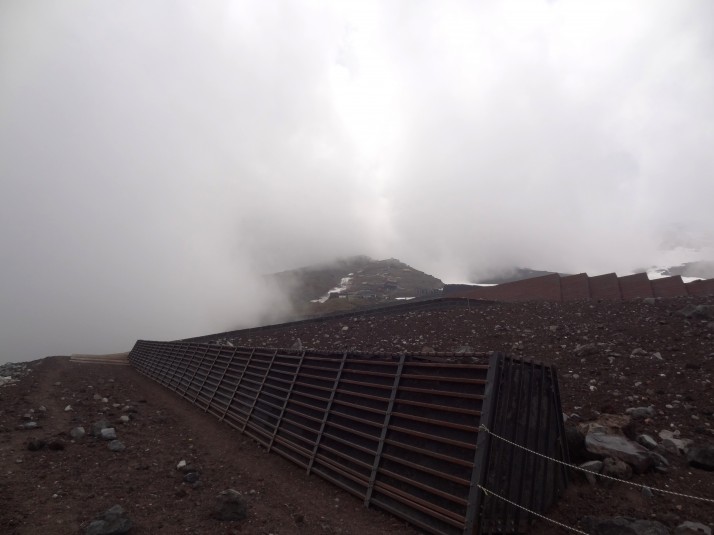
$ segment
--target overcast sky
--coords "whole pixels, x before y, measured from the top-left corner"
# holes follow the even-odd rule
[[[678,0],[578,1],[361,1],[349,2],[4,0],[0,8],[0,363],[74,352],[127,351],[137,338],[168,339],[227,329],[252,322],[281,298],[262,285],[259,275],[355,253],[398,258],[448,281],[510,265],[594,274],[714,256],[714,2]]]

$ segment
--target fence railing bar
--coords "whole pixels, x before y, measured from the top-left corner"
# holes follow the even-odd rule
[[[255,348],[254,347],[245,363],[243,368],[239,377],[236,381],[236,385],[226,406],[226,408],[219,420],[219,421],[223,421],[235,398],[236,394],[238,390],[242,384],[242,380],[246,370],[249,365],[252,358],[255,352]]]
[[[274,443],[275,438],[282,423],[288,403],[290,402],[292,392],[303,362],[306,351],[303,350],[300,357],[287,393],[281,411],[279,415],[277,424],[267,449],[270,452]]]
[[[188,345],[183,346],[183,353],[179,356],[175,366],[173,366],[172,373],[168,380],[167,384],[172,390],[176,390],[170,386],[174,378],[177,374],[180,368],[179,364],[183,362],[183,358],[188,350]]]
[[[489,433],[478,433],[473,464],[473,468],[468,496],[463,535],[473,535],[476,518],[480,511],[483,499],[483,493],[479,486],[485,482],[491,444],[491,438]],[[482,404],[480,421],[491,425],[495,415],[495,407],[492,401],[494,397],[493,394],[498,390],[499,386],[497,382],[500,376],[499,369],[502,364],[502,357],[498,354],[494,354],[490,357],[484,396],[484,400]]]
[[[271,357],[270,363],[266,369],[263,378],[257,391],[254,399],[251,405],[242,430],[241,431],[245,430],[252,415],[261,393],[264,384],[267,377],[270,372],[270,369],[273,363],[278,352],[277,348]]]
[[[517,503],[521,503],[523,499],[523,494],[526,483],[526,475],[528,472],[528,468],[530,461],[529,457],[525,455],[523,451],[520,451],[521,464],[520,467],[520,480],[517,489]],[[529,360],[523,362],[523,369],[527,366],[529,370],[528,375],[528,390],[527,399],[531,401],[533,392],[533,384],[535,376],[535,366],[533,362]],[[525,444],[527,444],[530,429],[531,411],[527,409],[525,424],[522,428],[524,437],[520,440]],[[520,525],[520,520],[522,516],[522,509],[518,509],[516,516],[516,526]],[[524,520],[528,522],[528,516]]]
[[[204,377],[200,387],[198,389],[192,401],[195,405],[199,395],[203,394],[203,390],[205,386],[206,382],[212,371],[217,359],[214,353],[214,357]]]
[[[525,371],[525,364],[523,360],[517,361],[512,360],[511,362],[517,373],[517,382],[514,417],[508,419],[511,429],[512,440],[517,442],[519,428],[518,423],[521,407],[521,396],[523,387]],[[510,452],[509,459],[506,470],[507,474],[505,479],[506,483],[505,494],[510,497],[511,493],[511,487],[514,463],[514,459],[516,454],[516,448],[511,447]],[[514,530],[517,525],[516,521],[520,515],[520,510],[516,510],[516,519],[510,516],[510,504],[503,507],[503,517],[502,524],[508,527],[509,517],[514,524]]]
[[[307,469],[307,474],[310,474],[315,457],[319,448],[320,442],[327,420],[330,415],[331,405],[334,398],[336,389],[338,388],[341,376],[347,357],[347,353],[345,352],[340,363],[335,377],[332,391],[326,406],[324,410],[324,414],[312,454]]]
[[[203,411],[207,411],[213,402],[214,398],[224,379],[226,372],[230,366],[232,359],[237,353],[237,348],[234,348],[233,352],[227,361],[219,379],[217,381],[216,387],[207,403],[206,407]]]
[[[510,406],[513,383],[514,366],[511,358],[504,356],[503,361],[506,380],[500,385],[502,387],[498,396],[496,420],[494,424],[499,424],[508,425],[508,411]],[[490,460],[489,469],[491,469],[489,476],[492,481],[501,481],[503,466],[503,460],[505,455],[504,448],[497,448]],[[496,500],[490,500],[488,504],[488,513],[484,512],[484,517],[492,522],[491,527],[498,530],[498,510],[499,502]],[[498,488],[498,492],[502,492],[502,488]]]
[[[185,399],[189,388],[192,384],[198,371],[201,367],[204,359],[208,352],[209,347],[210,346],[206,345],[205,349],[200,358],[200,362],[196,363],[196,367],[193,372],[193,374],[186,387],[181,395]],[[192,362],[196,355],[197,353],[194,353],[192,357]]]
[[[373,464],[364,501],[364,506],[369,507],[379,466],[381,462],[386,437],[390,422],[395,400],[397,395],[399,384],[403,369],[405,360],[405,355],[401,355],[399,361],[391,391],[387,407],[385,411],[385,415]]]

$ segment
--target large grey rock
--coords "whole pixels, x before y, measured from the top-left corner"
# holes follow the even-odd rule
[[[714,446],[708,446],[688,449],[687,457],[688,463],[694,467],[709,471],[714,471]]]
[[[655,464],[648,450],[642,446],[620,435],[610,435],[602,433],[592,432],[586,435],[585,444],[587,451],[596,454],[621,460],[632,466],[636,473],[644,473]]]
[[[125,512],[121,506],[115,505],[91,522],[86,531],[86,535],[122,535],[127,533],[133,528],[133,522],[127,517]]]
[[[228,489],[216,495],[216,504],[211,516],[216,519],[222,521],[233,521],[245,519],[247,516],[247,503],[238,491],[232,489]]]
[[[581,522],[586,531],[591,535],[671,535],[667,527],[659,522],[655,521],[640,520],[628,517],[618,517],[602,518],[585,516]]]
[[[674,535],[712,535],[712,530],[707,526],[703,524],[696,522],[686,521],[679,525],[674,531]]]

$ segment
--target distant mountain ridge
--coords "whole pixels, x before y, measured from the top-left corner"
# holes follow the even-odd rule
[[[394,258],[379,260],[375,260],[367,256],[355,256],[336,260],[332,262],[285,271],[269,275],[268,279],[284,292],[298,315],[312,315],[340,311],[345,311],[383,303],[438,293],[445,284],[439,279],[416,269]]]

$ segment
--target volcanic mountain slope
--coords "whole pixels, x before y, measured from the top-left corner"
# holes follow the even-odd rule
[[[443,282],[396,259],[374,260],[366,256],[356,256],[321,265],[312,266],[277,273],[269,276],[269,280],[273,281],[286,294],[298,317],[319,315],[332,312],[353,310],[402,299],[428,295],[443,287]]]
[[[615,302],[582,301],[563,303],[540,302],[512,303],[473,302],[447,308],[393,310],[385,312],[327,319],[257,331],[236,332],[227,338],[234,344],[248,346],[290,347],[299,339],[302,346],[316,349],[403,352],[503,351],[534,358],[557,366],[560,373],[562,403],[569,425],[593,419],[602,413],[625,414],[627,408],[649,406],[654,407],[654,417],[632,423],[631,432],[656,437],[663,430],[676,432],[698,445],[714,444],[714,308],[703,308],[709,316],[686,317],[677,312],[688,306],[714,304],[714,299],[689,297],[648,301],[638,300]],[[553,518],[575,527],[585,515],[606,516],[623,515],[660,521],[672,528],[687,519],[714,525],[714,510],[710,504],[659,494],[647,499],[639,491],[622,484],[594,486],[577,477],[573,486],[552,514]],[[650,473],[634,477],[636,483],[714,499],[714,473],[688,467],[685,456],[665,453],[671,466],[668,473]],[[533,533],[553,533],[552,527],[544,525]]]

